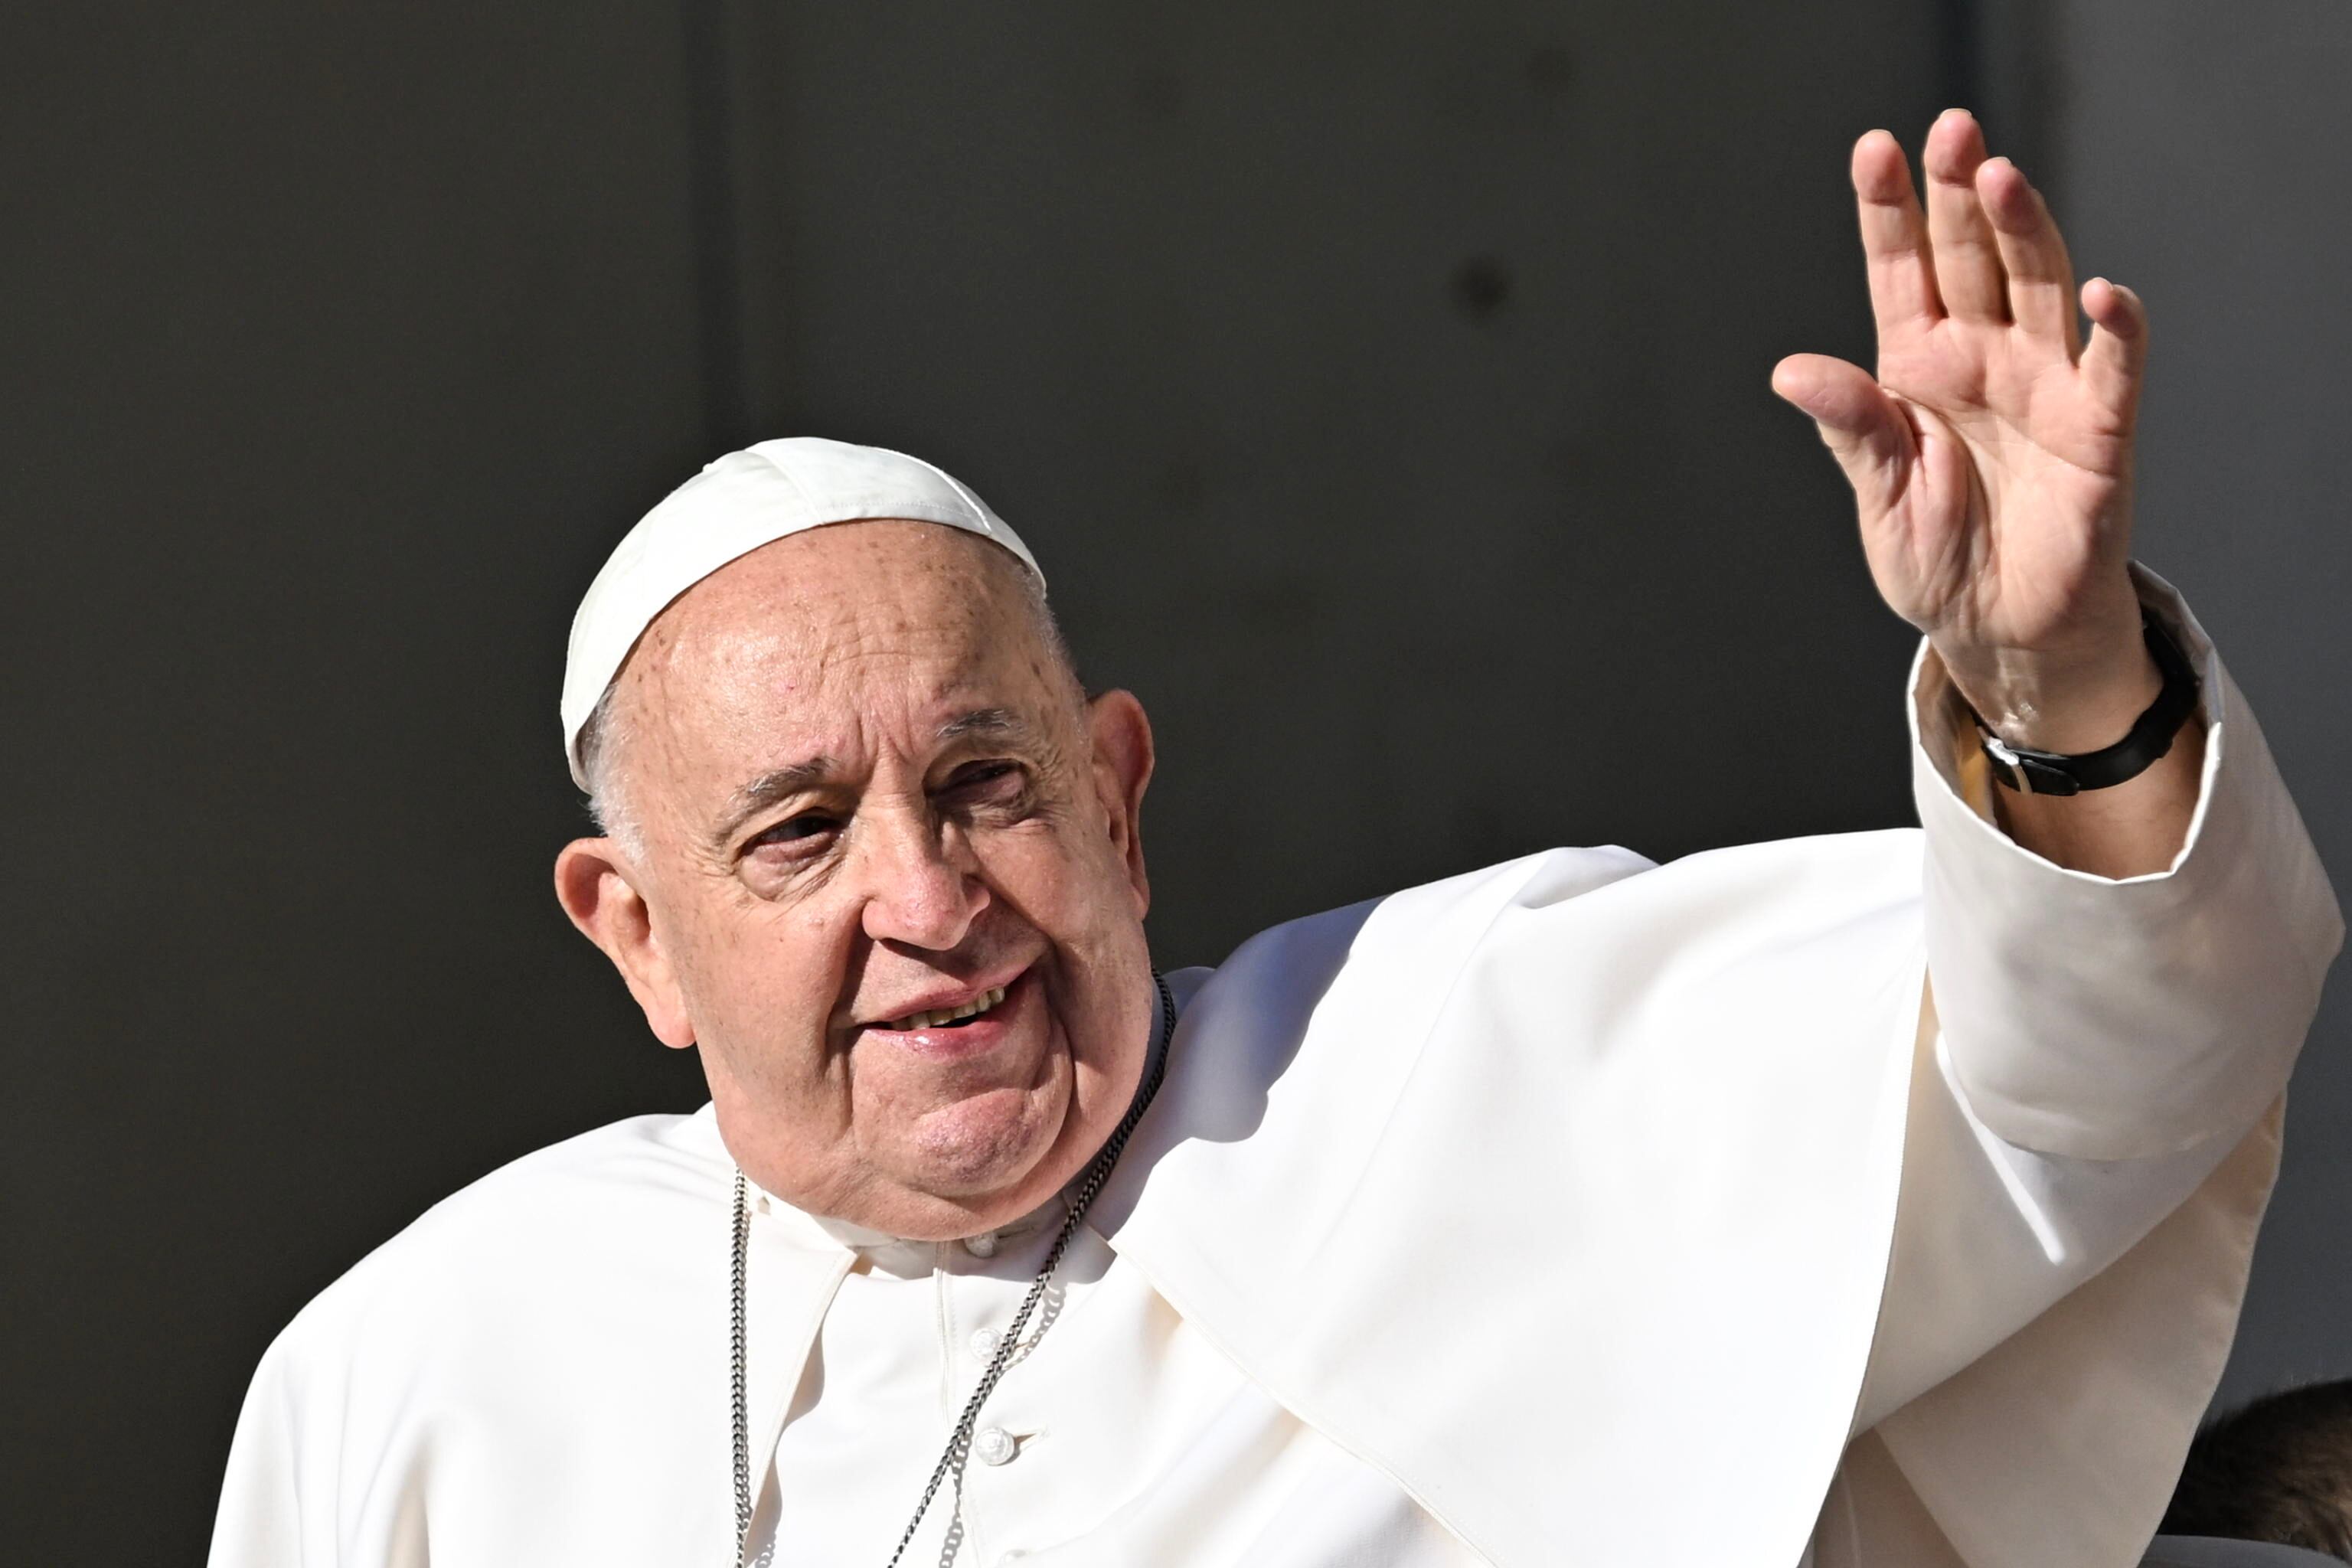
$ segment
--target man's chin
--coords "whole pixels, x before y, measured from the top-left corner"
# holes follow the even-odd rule
[[[1042,1179],[1050,1185],[1024,1206],[1043,1203],[1055,1181],[1040,1167],[1053,1151],[1062,1126],[1059,1110],[1039,1105],[1034,1092],[1005,1089],[971,1096],[926,1116],[910,1153],[907,1184],[974,1213],[1024,1200],[1026,1189]],[[1011,1216],[990,1216],[974,1228],[982,1228]]]

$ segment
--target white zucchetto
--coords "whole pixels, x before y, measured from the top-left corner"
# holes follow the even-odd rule
[[[718,458],[660,501],[621,540],[588,589],[572,619],[560,712],[572,779],[588,788],[579,746],[582,731],[642,634],[670,603],[721,566],[779,538],[824,525],[871,519],[910,519],[958,528],[986,537],[1014,554],[1043,584],[1043,574],[1025,544],[971,489],[933,465],[896,451],[812,437],[768,440]]]

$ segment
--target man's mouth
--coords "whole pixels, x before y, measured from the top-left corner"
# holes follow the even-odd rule
[[[1006,987],[995,987],[959,1006],[921,1011],[898,1018],[886,1021],[879,1026],[887,1031],[905,1032],[925,1029],[958,1027],[987,1013],[1005,999]]]

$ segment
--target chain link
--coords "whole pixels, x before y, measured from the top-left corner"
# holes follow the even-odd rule
[[[942,1484],[966,1458],[982,1407],[1006,1371],[1025,1328],[1043,1298],[1076,1232],[1161,1084],[1177,1012],[1166,981],[1156,969],[1152,972],[1161,1025],[1139,1093],[1068,1198],[1067,1213],[1036,1277],[1001,1339],[925,1487],[917,1508],[888,1562],[888,1568],[898,1568]],[[733,1460],[736,1510],[736,1568],[747,1568],[751,1507],[747,1390],[747,1325],[749,1207],[746,1178],[739,1167],[734,1174],[731,1320]]]
[[[731,1408],[733,1444],[732,1458],[736,1531],[736,1568],[744,1568],[752,1511],[750,1484],[747,1385],[747,1296],[749,1213],[746,1177],[739,1166],[734,1174],[732,1198],[733,1218],[731,1300]]]

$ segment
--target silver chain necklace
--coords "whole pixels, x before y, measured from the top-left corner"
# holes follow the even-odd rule
[[[1029,1290],[1003,1335],[926,1485],[914,1513],[889,1560],[888,1568],[898,1567],[946,1478],[967,1454],[981,1409],[1003,1374],[1074,1235],[1161,1084],[1176,1016],[1172,994],[1157,969],[1152,970],[1161,1024],[1147,1066],[1146,1079],[1132,1104],[1069,1195],[1066,1215]],[[747,1289],[750,1214],[746,1176],[738,1166],[732,1187],[731,1352],[732,1451],[736,1533],[735,1568],[747,1568],[749,1533],[752,1517],[747,1387]]]

